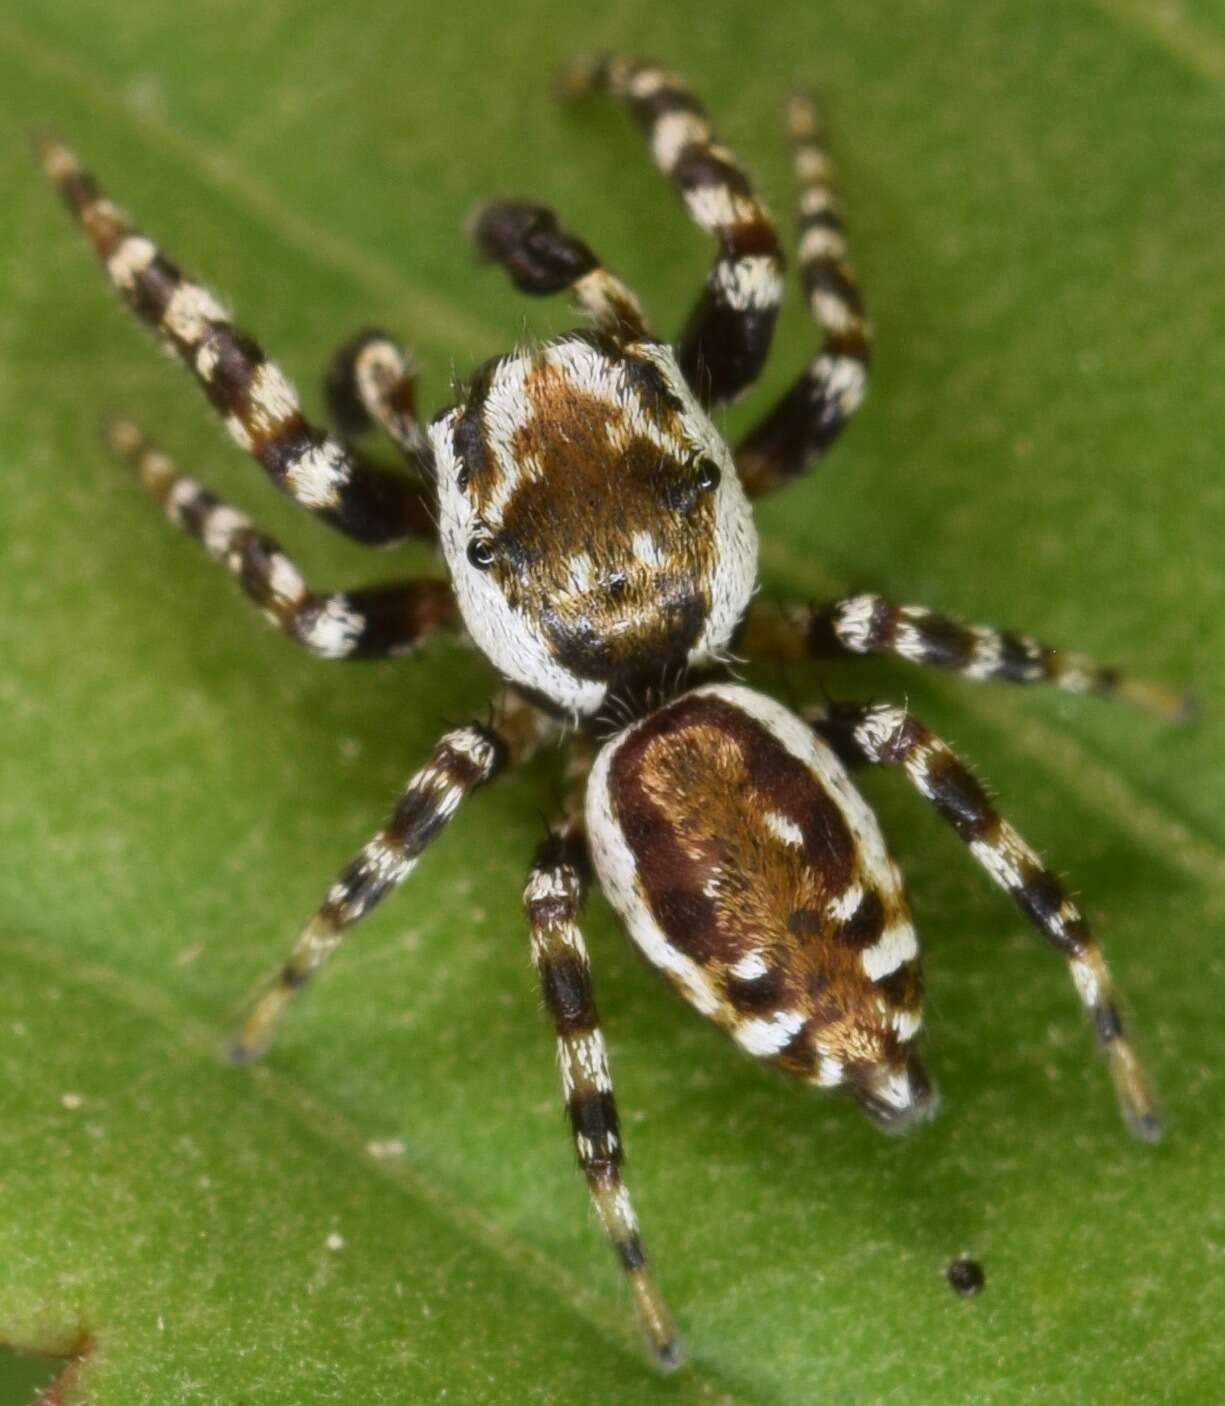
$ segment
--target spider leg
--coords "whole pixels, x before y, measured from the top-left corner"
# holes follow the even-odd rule
[[[815,104],[805,96],[794,96],[788,108],[788,125],[798,186],[800,280],[811,313],[823,333],[823,344],[816,357],[767,415],[749,431],[735,452],[745,490],[754,498],[783,486],[811,467],[823,455],[865,398],[872,334],[855,274],[845,258],[846,244],[837,197],[832,184],[833,166],[826,150]]]
[[[704,290],[689,317],[679,344],[679,363],[699,399],[708,405],[733,399],[756,379],[767,357],[782,293],[783,257],[773,222],[736,157],[717,141],[704,108],[680,77],[647,62],[615,56],[575,64],[562,78],[563,92],[571,96],[604,91],[624,101],[646,136],[657,166],[669,177],[695,223],[718,241],[718,253]]]
[[[246,516],[219,499],[197,480],[177,472],[169,456],[146,443],[135,424],[118,420],[108,427],[109,444],[115,453],[138,470],[144,486],[162,506],[169,520],[199,542],[212,559],[224,565],[265,617],[291,639],[319,657],[331,659],[372,659],[406,652],[440,629],[458,629],[461,620],[449,585],[446,581],[425,578],[395,582],[346,592],[317,592],[310,589],[295,565],[274,539],[258,530]]]
[[[976,680],[1048,685],[1070,692],[1122,699],[1171,721],[1186,721],[1197,713],[1194,698],[1164,685],[1134,678],[1116,668],[1103,666],[1082,654],[1056,649],[1031,637],[986,626],[968,626],[919,606],[897,604],[877,594],[863,594],[773,613],[759,609],[750,613],[740,644],[750,658],[821,659],[873,654],[893,656],[919,665],[933,666]]]
[[[433,455],[428,437],[416,414],[415,382],[416,368],[409,353],[381,330],[369,329],[358,334],[339,349],[328,366],[324,386],[330,414],[340,437],[347,443],[377,426],[392,440],[419,477],[429,483],[434,477]]]
[[[479,206],[471,224],[471,234],[482,256],[504,267],[517,288],[528,294],[545,295],[568,290],[576,304],[592,317],[598,329],[624,341],[636,341],[651,336],[640,304],[632,290],[605,268],[586,244],[563,229],[550,208],[517,201],[498,201]]]
[[[673,1369],[682,1359],[674,1323],[648,1266],[628,1190],[621,1178],[623,1149],[606,1050],[595,1005],[587,950],[577,921],[586,889],[587,859],[581,836],[564,825],[554,828],[539,849],[523,897],[530,927],[532,955],[541,983],[545,1003],[554,1023],[566,1105],[577,1154],[595,1209],[629,1281],[653,1359],[664,1368]]]
[[[411,873],[427,845],[440,833],[467,795],[509,766],[522,762],[542,740],[551,724],[535,709],[507,694],[495,724],[471,723],[444,734],[425,765],[411,778],[383,827],[343,869],[299,937],[287,959],[252,1004],[228,1051],[232,1061],[242,1063],[255,1058],[268,1046],[287,1007],[342,942],[345,934]]]
[[[1010,824],[998,814],[980,783],[944,742],[904,709],[886,705],[839,706],[808,713],[809,720],[847,760],[901,767],[914,788],[947,820],[996,884],[1008,894],[1024,916],[1066,960],[1076,992],[1093,1025],[1108,1061],[1123,1119],[1133,1136],[1154,1142],[1161,1136],[1161,1124],[1144,1070],[1126,1035],[1113,982],[1087,920],[1055,875]]]
[[[414,535],[433,536],[433,525],[423,508],[419,488],[406,478],[371,465],[306,420],[292,384],[252,338],[235,326],[215,294],[189,279],[105,197],[73,153],[54,136],[39,137],[36,150],[43,169],[87,235],[117,292],[130,308],[191,371],[236,443],[257,460],[275,484],[306,508],[353,538],[374,545],[387,545]]]

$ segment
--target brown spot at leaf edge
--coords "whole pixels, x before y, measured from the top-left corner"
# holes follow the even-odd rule
[[[961,1297],[972,1297],[980,1293],[985,1286],[985,1276],[981,1265],[976,1261],[963,1255],[952,1261],[946,1268],[946,1278],[951,1288]]]
[[[37,1399],[35,1406],[62,1406],[67,1398],[67,1392],[78,1376],[81,1363],[81,1359],[73,1359]]]
[[[45,1347],[40,1350],[0,1342],[0,1352],[10,1352],[13,1358],[24,1358],[32,1362],[38,1361],[46,1373],[53,1370],[58,1362],[64,1363],[52,1380],[44,1385],[33,1406],[67,1406],[70,1391],[77,1383],[93,1349],[93,1342],[81,1336],[77,1346],[58,1351],[48,1351]],[[27,1389],[36,1388],[39,1382],[35,1381],[26,1383]]]

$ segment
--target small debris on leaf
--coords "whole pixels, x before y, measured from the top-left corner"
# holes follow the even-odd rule
[[[946,1277],[951,1288],[962,1297],[971,1297],[976,1295],[985,1287],[985,1276],[980,1263],[962,1254],[948,1265],[946,1271]]]

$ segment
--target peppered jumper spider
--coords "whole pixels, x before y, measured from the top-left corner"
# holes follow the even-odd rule
[[[471,230],[479,249],[529,294],[569,291],[591,326],[488,362],[426,427],[417,420],[409,357],[383,332],[366,332],[340,350],[325,380],[334,436],[308,422],[290,383],[212,294],[185,275],[109,201],[58,137],[39,139],[40,161],[91,241],[120,297],[190,369],[234,440],[297,502],[349,536],[382,547],[414,537],[437,541],[448,575],[338,593],[312,589],[276,542],[174,465],[126,421],[109,436],[171,519],[228,569],[263,614],[294,641],[326,659],[376,658],[410,650],[439,630],[465,631],[503,680],[491,720],[449,730],[405,788],[386,823],[337,877],[284,964],[251,1007],[231,1050],[242,1061],[263,1050],[288,1004],[357,922],[406,877],[469,792],[565,732],[575,734],[572,796],[538,852],[524,893],[532,954],[556,1031],[567,1110],[591,1197],[630,1283],[653,1356],[665,1366],[680,1360],[674,1325],[648,1265],[622,1170],[621,1136],[579,915],[591,871],[640,949],[686,999],[748,1051],[822,1088],[845,1087],[878,1126],[900,1131],[932,1112],[936,1096],[917,1049],[923,979],[901,876],[847,768],[868,762],[900,768],[1042,936],[1061,954],[1106,1055],[1128,1129],[1150,1141],[1161,1131],[1143,1072],[1125,1035],[1111,979],[1084,915],[950,749],[902,707],[837,704],[796,713],[730,679],[733,655],[795,659],[882,653],[964,674],[1124,697],[1173,718],[1187,710],[1182,697],[1033,641],[866,594],[772,613],[752,606],[758,547],[749,502],[798,478],[821,458],[864,398],[871,340],[812,103],[796,97],[787,111],[799,189],[799,274],[822,344],[792,386],[733,451],[720,439],[706,411],[744,392],[764,365],[783,288],[783,254],[771,219],[683,80],[648,63],[607,58],[573,67],[564,83],[572,96],[604,90],[627,104],[690,216],[717,244],[713,267],[675,347],[653,334],[635,295],[544,207],[504,201],[480,209]],[[376,467],[353,442],[376,425],[400,448],[407,473]]]

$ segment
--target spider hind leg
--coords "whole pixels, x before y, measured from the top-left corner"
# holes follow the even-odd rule
[[[873,764],[900,767],[913,786],[953,828],[994,882],[1007,893],[1030,924],[1065,958],[1072,983],[1106,1056],[1124,1124],[1138,1140],[1156,1142],[1162,1135],[1162,1124],[1145,1071],[1127,1035],[1117,994],[1101,951],[1084,915],[1058,879],[1008,821],[1002,818],[973,774],[942,740],[904,709],[887,705],[840,705],[827,711],[815,709],[809,718],[840,752]]]
[[[585,894],[587,864],[583,843],[564,826],[555,827],[539,849],[523,897],[531,933],[532,958],[539,975],[545,1004],[554,1024],[566,1106],[579,1162],[596,1212],[630,1284],[638,1314],[654,1363],[667,1371],[676,1367],[684,1359],[673,1321],[646,1258],[629,1192],[622,1179],[622,1140],[605,1045],[595,1005],[587,949],[577,921]]]

